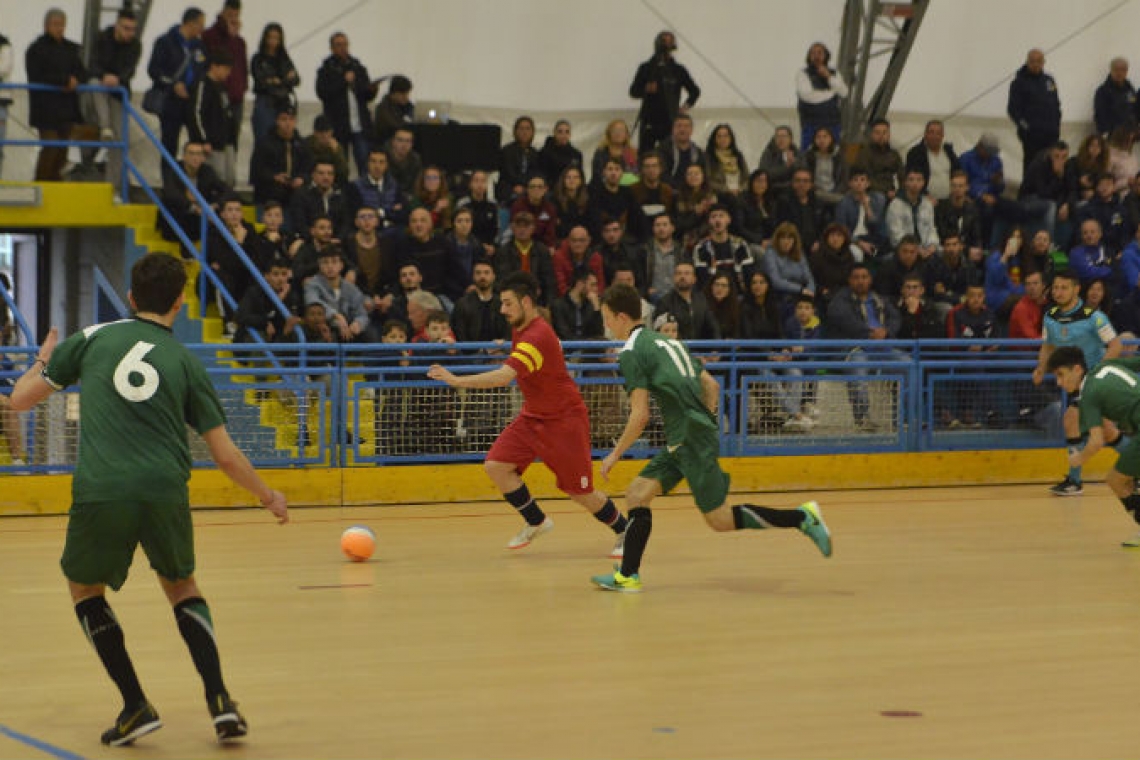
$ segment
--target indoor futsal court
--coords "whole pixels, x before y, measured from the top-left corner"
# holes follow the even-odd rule
[[[76,623],[58,567],[65,516],[0,520],[0,614],[6,635],[0,658],[0,758],[789,758],[1135,758],[1135,639],[1140,629],[1140,553],[1119,548],[1135,526],[1099,483],[1079,498],[1054,499],[1039,485],[824,492],[817,494],[835,538],[835,556],[826,561],[798,530],[714,535],[685,496],[661,500],[643,570],[645,593],[621,596],[592,588],[589,576],[606,570],[612,536],[571,503],[546,500],[557,529],[516,554],[503,549],[519,520],[500,502],[293,510],[293,523],[279,528],[259,510],[196,511],[200,584],[212,603],[228,685],[250,722],[250,736],[241,746],[216,746],[196,676],[169,609],[140,554],[124,591],[112,597],[142,681],[166,726],[129,748],[100,747],[97,736],[121,704]],[[379,547],[370,562],[352,565],[338,551],[340,531],[358,522],[376,530]],[[733,497],[777,506],[798,503],[809,493]]]

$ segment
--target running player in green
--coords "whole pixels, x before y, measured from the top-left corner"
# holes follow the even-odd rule
[[[1083,449],[1070,453],[1070,466],[1079,467],[1107,445],[1119,448],[1119,456],[1113,470],[1107,474],[1106,483],[1135,521],[1140,524],[1140,494],[1135,492],[1136,480],[1140,475],[1140,440],[1137,436],[1140,423],[1140,358],[1106,360],[1089,372],[1083,351],[1077,346],[1063,346],[1053,351],[1048,360],[1047,369],[1055,375],[1057,384],[1071,395],[1079,393],[1079,412],[1080,434],[1089,436]],[[1105,440],[1107,423],[1115,423],[1120,435],[1112,442]],[[1140,533],[1121,543],[1125,548],[1140,548]]]
[[[688,480],[695,502],[714,531],[779,528],[797,528],[804,532],[827,558],[833,552],[830,534],[816,502],[808,502],[795,509],[776,509],[748,504],[733,506],[726,503],[730,477],[719,467],[718,383],[694,358],[681,342],[668,339],[644,326],[641,315],[641,296],[629,285],[614,285],[605,292],[601,306],[605,325],[616,340],[626,341],[618,357],[632,411],[614,450],[602,461],[601,473],[605,478],[622,456],[638,440],[650,419],[650,395],[657,403],[664,421],[666,447],[649,462],[627,488],[628,523],[622,564],[611,574],[592,577],[593,583],[606,590],[631,593],[641,591],[640,563],[652,529],[651,499],[669,492],[683,479]]]
[[[137,546],[141,543],[171,605],[182,637],[202,678],[217,738],[221,743],[247,734],[247,723],[225,688],[210,611],[194,579],[195,561],[188,489],[191,461],[186,424],[201,434],[217,464],[234,482],[253,493],[281,524],[289,520],[285,496],[268,487],[229,436],[220,402],[202,364],[172,335],[171,327],[182,306],[186,275],[180,259],[151,253],[132,267],[130,298],[135,318],[88,327],[57,345],[57,331],[53,327],[29,370],[18,380],[11,398],[14,407],[25,412],[55,391],[81,382],[80,446],[72,490],[73,499],[61,563],[80,624],[122,696],[125,706],[112,727],[102,734],[102,743],[114,746],[128,744],[162,726],[161,719],[144,694],[127,651],[123,631],[105,597],[106,586],[118,590],[125,581]]]

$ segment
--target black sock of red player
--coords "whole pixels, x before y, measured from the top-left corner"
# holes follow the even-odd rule
[[[527,486],[524,484],[514,491],[504,494],[504,498],[514,507],[528,524],[534,526],[542,524],[546,517],[544,513],[530,494]]]

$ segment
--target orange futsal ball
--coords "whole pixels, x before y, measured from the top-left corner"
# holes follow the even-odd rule
[[[376,540],[375,535],[372,530],[365,526],[357,525],[346,529],[341,536],[341,549],[348,558],[354,562],[362,562],[370,558],[375,550]]]

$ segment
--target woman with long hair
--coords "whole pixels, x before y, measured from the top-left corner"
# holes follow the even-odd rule
[[[795,169],[799,166],[800,156],[795,144],[793,133],[790,127],[782,125],[778,127],[761,156],[759,163],[759,167],[767,171],[772,189],[778,193],[790,191],[792,175]]]
[[[450,229],[453,209],[452,199],[447,187],[443,170],[439,166],[429,165],[421,172],[415,183],[413,195],[410,205],[411,209],[424,208],[428,210],[431,216],[434,230],[442,232]]]
[[[706,286],[705,295],[709,308],[719,326],[721,339],[736,339],[741,337],[741,316],[740,303],[734,277],[722,272],[713,276]]]
[[[847,278],[851,267],[855,262],[851,244],[850,232],[844,225],[834,222],[824,229],[818,248],[809,254],[809,265],[820,295],[826,303],[841,288],[847,284]]]
[[[744,296],[741,314],[741,337],[749,340],[768,339],[774,340],[782,338],[782,323],[777,297],[773,292],[767,275],[763,271],[755,270],[749,278],[748,291]]]
[[[708,179],[710,188],[725,200],[724,196],[738,197],[746,188],[748,169],[745,159],[737,144],[734,132],[729,124],[723,122],[715,127],[710,135],[706,148],[706,159],[708,167]]]
[[[251,70],[254,81],[255,100],[251,121],[255,140],[259,140],[273,129],[277,113],[285,107],[296,107],[295,89],[301,80],[286,48],[283,28],[279,23],[271,22],[264,27],[258,49],[251,60]]]
[[[686,252],[691,251],[698,241],[707,234],[707,218],[712,207],[716,202],[716,196],[707,183],[703,167],[699,164],[692,164],[686,168],[683,183],[676,196],[676,209],[677,215],[676,228]]]
[[[630,130],[625,121],[621,119],[614,119],[607,125],[602,139],[592,158],[592,169],[591,182],[599,182],[606,160],[615,159],[621,162],[625,174],[637,175],[638,169],[638,154],[631,141]]]
[[[475,170],[468,179],[467,194],[457,201],[456,208],[470,208],[473,216],[473,234],[483,245],[487,255],[492,255],[499,235],[499,221],[498,206],[489,195],[489,178],[487,172],[480,170]]]
[[[819,127],[814,134],[811,146],[803,156],[804,165],[812,174],[816,198],[828,206],[835,206],[847,191],[847,180],[848,176],[847,165],[838,151],[839,147],[830,128],[826,127]]]
[[[751,245],[757,258],[761,256],[770,243],[776,225],[774,200],[767,171],[763,169],[756,169],[750,176],[746,187],[740,198],[740,219],[734,230]]]
[[[556,230],[556,238],[563,241],[568,235],[570,230],[577,226],[584,226],[596,240],[598,236],[595,221],[589,211],[589,194],[586,187],[582,170],[579,166],[567,166],[557,179],[553,194],[553,202],[559,215]]]
[[[795,226],[789,222],[784,222],[777,227],[773,236],[773,243],[763,260],[764,271],[781,302],[781,315],[787,317],[792,313],[796,299],[802,296],[815,297],[816,284],[806,257],[799,232]]]
[[[538,151],[532,146],[535,136],[535,122],[530,116],[522,115],[515,120],[512,132],[514,140],[501,148],[500,154],[499,179],[496,189],[497,200],[502,204],[508,206],[517,198],[525,194],[525,187],[528,178],[540,172]]]
[[[1092,134],[1084,138],[1080,144],[1077,154],[1069,159],[1066,175],[1075,178],[1077,184],[1070,189],[1072,197],[1070,202],[1074,206],[1079,200],[1091,198],[1095,190],[1095,178],[1109,171],[1109,154],[1104,141],[1100,135]]]
[[[1130,187],[1130,183],[1140,170],[1140,162],[1133,154],[1133,147],[1135,140],[1135,132],[1133,127],[1128,125],[1121,125],[1114,129],[1108,139],[1108,153],[1109,173],[1115,178],[1115,185],[1114,189],[1116,193],[1126,192]]]

